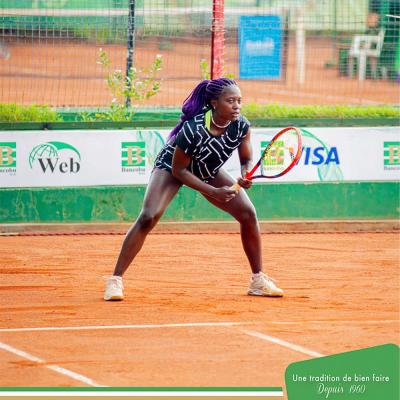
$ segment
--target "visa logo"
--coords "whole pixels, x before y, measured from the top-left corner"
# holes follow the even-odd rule
[[[309,147],[303,147],[302,151],[302,155],[297,164],[310,165],[335,164],[340,165],[339,155],[336,147],[332,147],[327,149],[321,146],[313,148]]]

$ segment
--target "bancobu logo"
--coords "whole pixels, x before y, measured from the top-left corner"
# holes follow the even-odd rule
[[[384,142],[384,169],[387,170],[396,170],[400,169],[400,142]]]
[[[0,142],[0,173],[8,173],[12,175],[16,173],[16,142]]]
[[[122,172],[133,172],[141,174],[145,174],[146,170],[146,147],[145,142],[141,141],[135,142],[121,142],[121,160]]]
[[[264,168],[272,171],[277,168],[279,171],[279,167],[283,165],[285,160],[284,153],[284,142],[281,140],[277,140],[279,141],[274,142],[267,153],[263,157],[262,162]],[[269,141],[261,141],[261,157],[265,149],[269,145]]]
[[[34,147],[30,153],[29,158],[29,164],[32,169],[35,165],[39,166],[43,173],[60,173],[64,174],[71,173],[78,173],[80,169],[80,164],[81,158],[80,154],[76,148],[67,143],[61,142],[49,142]]]

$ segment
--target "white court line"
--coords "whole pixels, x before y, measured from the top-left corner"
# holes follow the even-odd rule
[[[50,327],[28,328],[4,328],[0,329],[0,332],[21,332],[44,331],[58,331],[81,330],[91,330],[114,329],[143,329],[166,328],[189,327],[228,327],[233,326],[246,325],[251,324],[250,322],[246,323],[236,322],[205,322],[203,323],[184,323],[162,324],[158,324],[130,325],[92,326],[81,326],[59,327]]]
[[[258,332],[244,329],[240,331],[250,336],[256,337],[263,340],[288,348],[294,351],[298,352],[314,357],[324,357],[325,355],[295,344],[285,341],[281,339]]]
[[[347,325],[354,324],[379,324],[377,325],[384,324],[388,324],[399,323],[400,320],[364,320],[360,321],[356,320],[341,320],[337,321],[323,320],[312,320],[308,321],[270,321],[269,324],[280,325],[286,325],[309,324],[328,324],[332,326],[336,324],[343,324]]]
[[[184,323],[162,324],[115,325],[105,326],[100,325],[96,326],[78,326],[56,327],[39,327],[9,328],[0,328],[0,333],[13,332],[51,331],[101,330],[106,329],[153,329],[162,328],[197,327],[225,327],[247,325],[253,325],[257,323],[253,322],[205,322],[203,323]],[[277,325],[286,325],[309,324],[327,324],[331,325],[340,324],[386,324],[399,323],[399,320],[364,320],[366,321],[346,320],[333,321],[325,320],[312,320],[310,321],[270,321],[266,324]]]
[[[25,396],[44,397],[97,397],[139,397],[186,397],[229,397],[227,398],[236,397],[275,397],[283,397],[283,391],[245,391],[194,391],[190,390],[184,391],[128,391],[124,392],[118,391],[113,391],[112,389],[105,392],[92,391],[94,392],[82,391],[67,391],[63,392],[59,391],[45,391],[41,392],[31,391],[3,391],[0,392],[0,397],[7,396],[11,396],[20,397]]]
[[[64,368],[57,365],[46,365],[46,361],[42,359],[32,355],[26,352],[15,348],[11,346],[4,343],[0,342],[0,349],[7,351],[16,355],[20,357],[36,363],[39,365],[43,364],[44,367],[51,370],[66,376],[82,383],[95,387],[108,387],[97,383],[91,379],[82,375],[69,370]]]

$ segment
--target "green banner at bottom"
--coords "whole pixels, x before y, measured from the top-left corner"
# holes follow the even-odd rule
[[[324,399],[337,400],[376,400],[380,399],[391,400],[400,400],[399,385],[399,346],[392,344],[378,346],[290,364],[286,370],[285,377],[288,400],[320,400]]]

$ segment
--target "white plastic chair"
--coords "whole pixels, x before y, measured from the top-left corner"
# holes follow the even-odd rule
[[[349,77],[352,77],[354,68],[354,60],[357,59],[358,63],[358,79],[361,81],[365,80],[367,63],[368,59],[371,67],[371,74],[374,79],[377,77],[377,64],[382,48],[384,40],[384,29],[381,29],[378,35],[358,35],[354,36],[349,53],[348,73]]]

